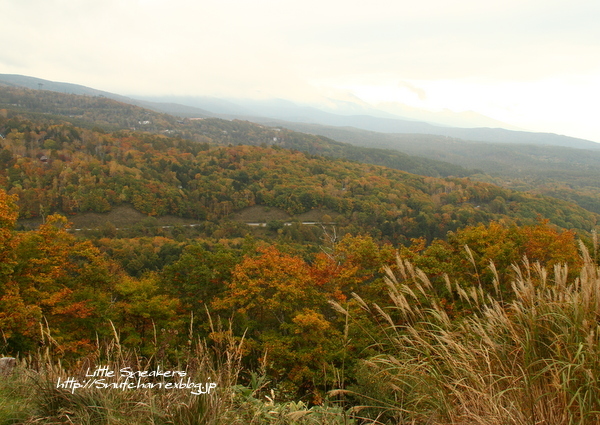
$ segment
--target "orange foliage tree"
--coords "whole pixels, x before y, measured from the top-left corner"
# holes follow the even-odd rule
[[[270,363],[273,378],[289,379],[300,390],[305,393],[317,391],[314,386],[324,381],[323,371],[338,351],[340,332],[334,328],[326,316],[331,314],[327,301],[330,296],[314,280],[309,265],[299,257],[284,253],[272,246],[258,248],[256,255],[246,255],[233,271],[225,292],[213,302],[213,307],[220,312],[232,314],[239,333],[246,333],[249,338],[249,348],[255,360],[266,352]]]
[[[111,316],[111,295],[115,272],[96,248],[88,241],[79,241],[67,231],[68,223],[64,217],[55,215],[48,217],[45,223],[36,231],[14,233],[11,228],[16,218],[14,199],[0,190],[0,218],[2,225],[0,232],[0,255],[3,259],[0,274],[0,327],[9,350],[22,352],[44,343],[50,344],[61,353],[83,353],[89,351],[95,338],[102,335],[102,331]]]
[[[495,294],[497,286],[503,298],[511,295],[510,287],[514,274],[513,265],[533,267],[536,262],[550,270],[557,264],[566,264],[571,274],[577,274],[581,264],[574,231],[561,231],[552,226],[546,221],[541,221],[537,224],[525,226],[506,225],[498,222],[466,227],[455,232],[449,232],[447,240],[436,240],[426,248],[420,239],[414,240],[412,247],[400,249],[400,255],[412,262],[434,281],[439,292],[449,299],[453,296],[448,290],[443,278],[444,274],[450,276],[452,280],[464,287],[480,286],[490,294]]]
[[[20,286],[14,279],[15,268],[19,265],[16,250],[19,241],[13,230],[17,216],[16,197],[7,195],[5,191],[0,190],[0,328],[4,342],[8,345],[15,343],[20,344],[25,336],[31,335],[37,327],[41,314],[40,308],[34,305],[27,305],[22,299]]]

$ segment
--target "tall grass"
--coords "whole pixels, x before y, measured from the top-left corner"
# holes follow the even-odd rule
[[[58,357],[48,348],[24,359],[9,380],[0,382],[0,425],[20,424],[143,425],[149,424],[162,425],[252,425],[256,424],[291,425],[350,425],[355,423],[341,408],[333,406],[308,406],[301,402],[277,403],[275,390],[269,390],[267,377],[260,371],[253,372],[247,385],[240,384],[240,375],[244,372],[241,365],[244,348],[244,339],[234,338],[229,330],[212,329],[217,336],[210,345],[200,339],[181,350],[174,363],[165,355],[164,344],[156,337],[155,355],[149,358],[140,356],[136,351],[122,349],[116,330],[114,339],[74,365],[63,365]],[[181,370],[195,383],[215,382],[216,386],[209,394],[194,395],[189,389],[138,388],[129,390],[90,387],[76,389],[59,387],[58,383],[73,378],[83,383],[99,366],[117,372],[128,367],[133,371],[156,370],[168,371]],[[117,376],[113,378],[99,377],[110,383],[119,383]]]
[[[497,277],[494,285],[498,295],[485,293],[476,281],[471,288],[462,288],[445,277],[445,285],[456,298],[470,305],[472,313],[461,319],[450,320],[432,284],[425,274],[403,259],[397,259],[397,272],[387,269],[387,281],[392,307],[369,306],[355,294],[355,298],[366,311],[385,319],[385,347],[380,355],[363,362],[356,391],[365,407],[378,422],[399,424],[564,425],[600,424],[600,271],[582,244],[581,253],[584,264],[578,278],[568,282],[566,266],[556,266],[551,273],[538,264],[530,264],[525,258],[519,266],[514,266],[513,296],[510,301],[501,302]]]
[[[234,339],[230,333],[224,333],[225,337],[217,346],[210,348],[201,340],[189,345],[175,363],[168,361],[166,357],[155,356],[146,358],[131,350],[123,350],[117,337],[111,342],[77,363],[66,367],[49,348],[23,360],[23,366],[18,369],[11,383],[13,398],[29,406],[28,419],[22,423],[133,424],[216,424],[234,404],[232,388],[236,385],[241,371],[242,341]],[[194,395],[191,389],[139,388],[126,390],[93,386],[86,388],[61,388],[58,384],[71,378],[83,383],[99,366],[115,372],[113,377],[99,376],[107,384],[117,384],[124,380],[120,375],[120,369],[129,368],[133,371],[150,371],[159,369],[163,371],[181,371],[194,383],[215,383],[215,387],[209,394]],[[143,382],[159,383],[167,378],[145,378]]]

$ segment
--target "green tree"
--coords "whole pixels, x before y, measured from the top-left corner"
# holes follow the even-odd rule
[[[181,300],[185,309],[195,313],[205,315],[205,306],[209,306],[215,298],[221,294],[226,288],[226,282],[230,281],[232,270],[239,261],[238,254],[234,251],[218,245],[211,248],[197,244],[187,246],[178,260],[165,267],[161,274],[161,285],[169,291],[174,296]]]
[[[117,299],[115,307],[117,316],[116,321],[121,337],[122,343],[133,347],[140,347],[143,354],[149,355],[153,353],[153,344],[157,332],[165,328],[178,330],[182,323],[178,317],[179,301],[161,290],[158,278],[155,274],[148,274],[138,279],[124,275],[114,288]]]

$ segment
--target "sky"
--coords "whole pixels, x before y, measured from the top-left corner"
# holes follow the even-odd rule
[[[74,83],[124,95],[179,95],[245,98],[280,98],[321,105],[328,98],[359,100],[372,106],[397,103],[429,110],[473,111],[524,129],[562,134],[600,142],[600,0],[505,0],[499,1],[449,0],[300,0],[0,0],[0,73],[26,75],[54,81]]]

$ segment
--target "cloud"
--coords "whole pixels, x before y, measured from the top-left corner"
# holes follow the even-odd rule
[[[410,91],[418,96],[419,100],[423,101],[427,101],[427,96],[426,91],[422,89],[409,82],[405,81],[399,81],[397,85],[400,88],[404,88],[410,90]]]
[[[600,10],[595,1],[566,2],[557,0],[520,2],[512,0],[490,4],[472,0],[457,1],[427,0],[409,4],[405,1],[372,0],[368,5],[360,1],[314,0],[294,1],[256,0],[252,2],[237,0],[204,0],[200,2],[187,0],[108,0],[104,1],[25,0],[7,3],[5,16],[27,16],[26,20],[4,20],[0,33],[18,52],[5,58],[7,62],[42,69],[62,68],[92,75],[94,68],[110,82],[128,77],[124,67],[138,73],[142,68],[146,79],[156,79],[157,85],[166,84],[169,79],[163,69],[168,64],[173,71],[193,69],[195,75],[206,80],[214,73],[243,83],[262,79],[276,83],[284,79],[283,72],[290,74],[289,84],[296,84],[298,79],[321,78],[355,74],[394,73],[405,79],[463,78],[477,76],[510,79],[536,79],[574,72],[595,73],[600,69],[600,28],[593,20]]]

